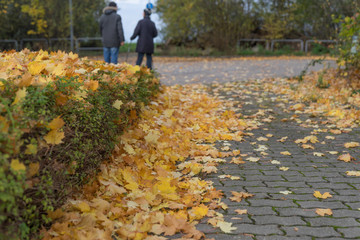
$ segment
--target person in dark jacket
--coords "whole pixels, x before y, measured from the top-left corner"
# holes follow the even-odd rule
[[[117,6],[115,2],[110,2],[108,6],[103,10],[103,14],[100,19],[100,31],[102,38],[104,54],[104,58],[105,62],[110,63],[117,64],[118,62],[119,47],[124,45],[124,36],[122,24],[121,16],[117,14],[117,10],[118,10]]]
[[[154,43],[153,39],[158,35],[158,33],[154,22],[150,20],[151,10],[149,9],[145,9],[143,14],[144,18],[138,22],[138,23],[130,40],[134,40],[138,35],[139,37],[137,42],[136,51],[138,54],[138,59],[137,57],[136,65],[141,65],[143,58],[145,54],[147,59],[146,64],[149,69],[152,69],[152,55],[154,52]]]

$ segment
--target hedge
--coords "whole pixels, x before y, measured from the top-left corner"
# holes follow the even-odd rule
[[[62,204],[69,194],[86,183],[97,170],[101,162],[108,159],[112,152],[116,138],[137,118],[138,113],[159,91],[159,81],[154,73],[145,68],[125,64],[109,65],[99,61],[80,59],[76,54],[60,52],[54,53],[25,51],[19,52],[12,51],[0,53],[0,226],[0,239],[29,239],[37,233],[40,228],[50,223],[47,212],[53,210]]]

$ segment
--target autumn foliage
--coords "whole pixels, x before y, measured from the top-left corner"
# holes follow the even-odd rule
[[[5,237],[27,239],[43,225],[49,223],[48,212],[61,205],[72,190],[84,184],[98,169],[102,161],[109,159],[114,148],[116,139],[130,124],[136,120],[140,111],[159,91],[159,81],[148,69],[126,64],[108,65],[100,61],[81,59],[75,54],[66,54],[62,52],[50,53],[44,51],[34,52],[24,49],[21,53],[13,51],[0,53],[0,194],[0,238]]]

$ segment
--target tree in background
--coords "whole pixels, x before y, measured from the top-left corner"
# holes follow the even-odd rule
[[[61,38],[69,37],[70,22],[68,1],[64,0],[48,0],[44,1],[40,0],[0,0],[0,23],[2,27],[0,30],[0,39],[18,39],[32,37]],[[104,0],[73,0],[74,34],[78,37],[99,35],[98,23],[97,21],[100,16],[105,5]]]
[[[157,0],[157,11],[166,25],[164,32],[166,38],[171,39],[173,44],[180,45],[184,45],[191,44],[201,48],[214,47],[220,50],[230,50],[235,46],[238,39],[245,36],[252,28],[250,18],[245,10],[246,2],[242,0],[229,0],[225,1],[217,0]]]
[[[173,44],[180,45],[193,45],[203,48],[210,47],[214,47],[220,50],[229,49],[235,46],[237,40],[241,38],[261,38],[265,39],[292,38],[331,39],[337,37],[339,25],[333,22],[333,16],[352,16],[356,13],[360,6],[360,0],[250,0],[157,0],[157,11],[165,24],[164,35],[166,39],[171,39]]]

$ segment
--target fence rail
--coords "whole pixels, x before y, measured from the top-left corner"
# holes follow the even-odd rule
[[[70,46],[71,38],[52,38],[48,39],[44,38],[24,38],[19,41],[12,39],[0,40],[0,44],[3,43],[8,43],[13,44],[15,50],[18,51],[24,48],[25,43],[30,43],[31,50],[35,50],[37,42],[37,48],[47,50],[54,50],[57,41],[59,43],[61,42],[66,44],[66,46],[58,47],[59,50],[70,50],[66,47]],[[245,42],[254,43],[262,42],[266,44],[266,49],[273,51],[276,43],[300,43],[300,50],[308,54],[310,43],[333,43],[337,44],[337,40],[307,40],[305,41],[301,39],[276,39],[272,40],[260,39],[238,39],[238,46],[241,46],[241,43]],[[75,38],[75,50],[78,54],[82,51],[98,51],[103,49],[103,47],[100,47],[101,37],[84,37],[80,38]],[[100,43],[95,46],[82,46],[82,44],[91,41]],[[2,50],[1,47],[0,45],[0,50]]]

